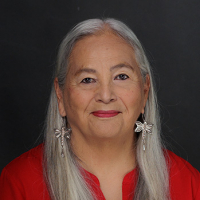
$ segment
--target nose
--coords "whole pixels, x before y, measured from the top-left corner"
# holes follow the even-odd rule
[[[114,90],[114,86],[111,85],[113,84],[108,83],[107,84],[103,84],[99,85],[99,86],[96,92],[95,99],[97,102],[101,102],[107,104],[111,102],[112,102],[116,101],[117,97]]]

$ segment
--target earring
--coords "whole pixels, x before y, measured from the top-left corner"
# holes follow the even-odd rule
[[[70,139],[71,133],[71,128],[66,128],[64,117],[62,118],[63,122],[62,120],[62,126],[60,130],[58,129],[54,129],[55,132],[54,132],[57,139],[60,138],[61,146],[61,150],[62,148],[61,152],[61,156],[64,157],[64,137],[67,137],[65,138]]]
[[[143,122],[143,123],[139,121],[136,121],[136,126],[137,126],[135,130],[135,132],[141,132],[142,130],[142,139],[143,147],[143,151],[145,151],[146,147],[145,145],[146,133],[152,134],[152,130],[153,124],[147,124],[146,120],[145,122],[144,114],[142,114]]]

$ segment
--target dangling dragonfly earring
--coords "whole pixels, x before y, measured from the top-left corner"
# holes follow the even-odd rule
[[[71,133],[71,128],[66,128],[66,125],[64,117],[62,119],[62,126],[60,130],[58,129],[54,129],[54,132],[57,139],[61,138],[60,139],[61,145],[61,156],[64,157],[65,157],[64,152],[64,138],[67,137],[65,138],[70,139]]]
[[[146,149],[145,140],[146,139],[146,135],[147,133],[152,134],[152,130],[153,124],[147,124],[147,122],[145,120],[144,114],[142,114],[143,122],[143,123],[139,121],[136,121],[136,126],[137,126],[135,130],[135,132],[141,132],[142,130],[142,135],[143,151],[147,150]]]

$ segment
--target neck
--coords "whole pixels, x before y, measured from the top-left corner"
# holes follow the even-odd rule
[[[71,141],[72,147],[74,152],[79,159],[80,164],[83,168],[97,176],[102,176],[100,175],[108,172],[119,173],[125,174],[134,169],[136,165],[135,158],[135,138],[133,133],[132,133],[126,137],[110,138],[91,138],[78,137],[76,133],[72,136]]]

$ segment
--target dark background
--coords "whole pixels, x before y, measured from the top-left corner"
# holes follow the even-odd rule
[[[89,18],[95,18],[110,17],[120,19],[131,27],[141,41],[144,46],[153,69],[156,81],[159,104],[161,109],[162,125],[162,134],[165,139],[168,148],[172,150],[178,155],[189,161],[193,166],[200,170],[200,161],[199,157],[200,147],[200,137],[199,133],[200,121],[200,110],[199,106],[200,94],[200,25],[199,21],[200,17],[200,0],[194,0],[109,0],[96,1],[92,0],[43,0],[24,0],[18,1],[5,0],[0,2],[0,171],[9,162],[16,157],[38,144],[42,139],[42,133],[50,90],[52,82],[52,75],[58,47],[64,36],[76,23]]]

